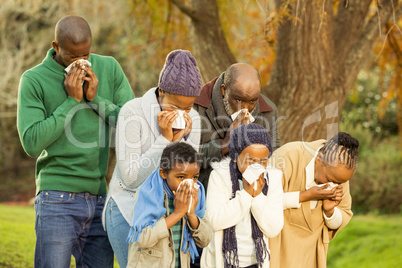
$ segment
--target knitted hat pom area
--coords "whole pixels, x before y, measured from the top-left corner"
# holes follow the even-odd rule
[[[195,58],[191,55],[190,51],[178,49],[173,51],[168,54],[166,58],[165,63],[160,73],[159,78],[158,87],[164,91],[172,94],[192,97],[196,97],[200,95],[201,88],[202,84],[201,76]]]

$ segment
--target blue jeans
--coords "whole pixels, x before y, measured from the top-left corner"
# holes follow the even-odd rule
[[[115,254],[120,267],[126,267],[128,260],[128,251],[129,245],[126,241],[129,232],[130,226],[122,215],[118,207],[113,198],[110,198],[106,206],[105,217],[105,223],[108,237]]]
[[[102,196],[93,195],[88,193],[75,193],[56,191],[42,191],[36,196],[35,203],[36,220],[35,225],[36,237],[35,260],[35,267],[51,267],[66,268],[70,267],[71,255],[75,257],[76,263],[76,267],[113,267],[114,255],[106,234],[102,226],[101,218],[106,195]]]

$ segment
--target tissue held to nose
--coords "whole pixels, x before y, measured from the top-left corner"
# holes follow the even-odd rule
[[[256,164],[249,165],[246,169],[243,174],[242,173],[244,179],[251,185],[253,182],[254,184],[254,190],[257,190],[257,180],[259,179],[260,175],[264,173],[264,176],[265,178],[266,170],[261,164],[255,163]]]
[[[75,63],[80,62],[88,66],[91,66],[91,64],[88,60],[82,59],[78,59],[80,60],[77,60],[72,63],[67,67],[66,66],[65,70],[67,74]],[[84,80],[83,79],[81,84],[83,85],[84,84]],[[88,73],[84,72],[84,76]]]
[[[68,73],[74,64],[78,62],[86,64],[87,66],[91,66],[91,64],[88,60],[82,59],[77,60],[75,61],[65,68],[66,73]]]
[[[339,185],[332,182],[327,182],[329,183],[320,184],[322,185],[318,185],[316,186],[323,187],[321,186],[329,185],[328,188],[324,189],[327,190],[331,190]]]
[[[194,189],[199,189],[199,185],[194,183],[195,182],[191,179],[184,179],[179,185],[176,191],[177,192],[180,188],[182,184],[185,185],[183,184],[188,184],[190,187],[190,193],[192,193],[192,187],[196,188]],[[192,195],[190,198],[190,202],[189,207],[187,213],[189,213],[191,208],[192,202]]]
[[[178,116],[174,122],[173,121],[172,128],[175,129],[185,129],[186,125],[186,120],[185,122],[184,115],[185,111],[183,110],[176,110]]]
[[[233,122],[242,111],[246,111],[248,113],[250,122],[252,123],[256,120],[255,119],[248,110],[249,109],[242,109],[236,112],[231,115],[232,120]]]

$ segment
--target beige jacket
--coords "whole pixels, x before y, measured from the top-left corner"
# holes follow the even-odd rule
[[[340,211],[342,215],[342,224],[338,229],[334,230],[329,229],[325,224],[324,220],[321,200],[318,201],[315,209],[310,209],[310,202],[303,202],[300,208],[296,209],[288,209],[284,210],[284,225],[280,234],[276,238],[271,238],[269,243],[271,251],[271,267],[276,268],[293,268],[297,267],[308,268],[322,268],[326,267],[326,263],[328,247],[329,242],[334,238],[337,232],[346,226],[353,214],[351,210],[351,198],[349,190],[349,182],[342,184],[344,193],[343,199],[337,207]],[[298,191],[302,191],[306,189],[306,175],[305,168],[312,159],[318,148],[326,142],[324,139],[312,142],[294,142],[286,144],[275,151],[270,159],[270,164],[283,171],[282,185],[284,193]]]
[[[165,218],[170,214],[168,207],[168,198],[166,193],[164,193],[165,197],[164,207],[167,208],[166,215],[159,219],[153,227],[146,227],[141,234],[138,242],[131,243],[129,246],[128,261],[127,268],[132,268],[136,267],[141,268],[175,268],[175,253],[173,245],[173,236],[172,231],[167,229]],[[199,219],[200,223],[197,230],[193,230],[189,225],[195,244],[202,249],[208,245],[212,237],[212,229],[205,219]],[[185,268],[190,267],[190,251],[186,254],[180,250],[180,256],[181,268]],[[180,249],[182,248],[183,239],[181,242]],[[183,221],[183,231],[185,222]]]

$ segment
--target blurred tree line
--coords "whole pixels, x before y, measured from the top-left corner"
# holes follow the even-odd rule
[[[54,37],[54,26],[59,19],[69,14],[83,16],[89,23],[93,33],[92,52],[114,56],[121,64],[137,97],[156,84],[167,53],[176,48],[189,49],[197,60],[204,83],[217,76],[233,62],[248,62],[257,68],[261,75],[263,92],[277,103],[280,115],[286,118],[279,123],[282,141],[309,140],[331,136],[327,131],[325,119],[308,127],[301,137],[304,120],[314,113],[337,100],[334,122],[342,121],[339,129],[357,135],[362,141],[361,157],[358,170],[351,183],[352,194],[359,210],[363,212],[374,209],[389,212],[399,212],[401,201],[377,200],[388,196],[401,187],[401,158],[397,143],[402,144],[402,138],[398,138],[398,125],[401,129],[401,73],[401,0],[380,1],[364,0],[360,1],[258,0],[225,1],[221,0],[152,0],[144,1],[136,0],[98,1],[1,0],[0,11],[0,72],[2,76],[0,83],[0,169],[3,185],[0,191],[0,201],[26,199],[34,194],[34,159],[29,159],[21,149],[16,128],[16,98],[19,80],[22,73],[42,61]],[[115,167],[111,161],[109,172]]]

